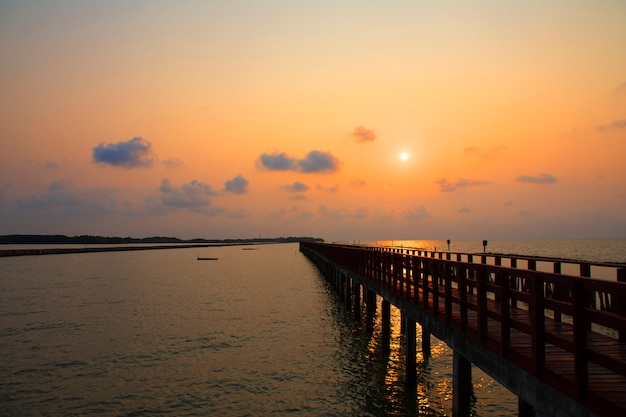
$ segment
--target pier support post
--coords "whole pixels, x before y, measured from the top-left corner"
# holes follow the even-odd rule
[[[453,417],[470,417],[470,412],[472,387],[471,376],[471,362],[465,358],[455,350],[453,354]]]
[[[353,285],[352,287],[354,299],[354,318],[356,321],[360,320],[361,315],[360,292],[360,284],[356,282],[353,279]]]
[[[366,333],[372,333],[374,329],[374,319],[376,308],[376,293],[370,290],[365,289],[366,303]]]
[[[338,272],[338,281],[337,279],[338,286],[338,290],[339,294],[342,299],[345,299],[345,283],[346,277],[340,272]]]
[[[349,276],[345,275],[345,282],[344,297],[346,306],[349,310],[351,307],[351,283],[352,285],[351,279]]]
[[[527,403],[520,398],[518,400],[518,417],[535,417],[536,414],[535,411],[530,404]]]
[[[431,337],[430,326],[425,323],[421,325],[421,346],[422,350],[423,360],[427,360],[431,355]]]
[[[391,321],[390,304],[387,300],[383,299],[381,306],[381,316],[382,336],[382,346],[384,352],[389,352],[390,350]]]
[[[416,321],[406,315],[405,320],[405,329],[406,351],[406,385],[412,386],[416,385],[417,381],[416,352]]]

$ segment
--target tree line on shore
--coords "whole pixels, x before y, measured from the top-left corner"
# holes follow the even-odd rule
[[[173,237],[166,237],[158,236],[141,238],[123,237],[111,237],[87,235],[74,236],[56,235],[5,235],[0,237],[0,244],[153,244],[174,244],[179,243],[183,244],[196,243],[200,244],[205,243],[227,243],[231,244],[240,243],[285,243],[305,241],[310,242],[323,242],[324,240],[320,238],[308,237],[291,237],[235,239],[209,239],[197,238],[186,240]]]

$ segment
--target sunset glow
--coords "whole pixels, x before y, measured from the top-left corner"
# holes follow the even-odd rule
[[[266,236],[317,236],[330,240],[626,237],[626,168],[626,53],[626,2],[621,0],[504,2],[492,0],[448,2],[338,2],[230,1],[226,2],[94,1],[0,2],[0,142],[0,234],[37,234],[41,233],[220,238]]]

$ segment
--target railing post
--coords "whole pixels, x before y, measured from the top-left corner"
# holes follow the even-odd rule
[[[423,275],[422,280],[422,295],[423,309],[428,312],[429,300],[429,275],[431,268],[430,269],[431,260],[424,258],[423,263],[423,267],[422,271]]]
[[[415,288],[415,271],[414,266],[416,259],[414,255],[407,255],[407,285],[408,299],[412,299]]]
[[[444,277],[443,275],[444,282],[444,290],[445,296],[444,300],[445,304],[445,317],[446,323],[450,324],[452,320],[452,268],[450,263],[444,263]]]
[[[587,334],[589,326],[586,316],[586,307],[588,300],[585,292],[583,280],[578,280],[573,283],[572,293],[573,311],[574,343],[575,389],[576,399],[580,400],[584,398],[588,382]]]
[[[591,265],[586,263],[581,263],[580,266],[580,276],[585,277],[591,277]]]
[[[626,297],[618,296],[616,300],[617,305],[616,308],[617,314],[622,317],[626,317]],[[626,268],[619,268],[617,271],[617,282],[626,282]],[[618,340],[621,342],[626,342],[626,332],[621,330],[618,333]]]
[[[478,328],[480,341],[484,342],[487,336],[487,296],[486,292],[487,276],[487,272],[485,266],[480,266],[478,272],[477,292],[478,314]]]
[[[415,259],[413,267],[414,269],[414,299],[415,303],[419,303],[419,298],[421,283],[423,275],[422,274],[423,270],[422,265],[422,261],[421,257]]]
[[[438,316],[439,312],[439,271],[440,265],[437,261],[433,261],[432,266],[431,272],[433,291],[433,316]]]
[[[468,270],[466,266],[462,265],[459,268],[459,281],[460,307],[460,322],[461,332],[465,332],[467,328],[468,324],[468,293],[467,295],[468,277],[467,279]]]
[[[500,308],[501,318],[501,354],[503,357],[507,357],[510,346],[510,330],[511,326],[510,305],[510,277],[508,272],[503,271],[500,278],[501,298]]]
[[[566,301],[563,296],[564,290],[560,285],[554,283],[552,290],[552,297],[557,300],[562,301]],[[553,262],[553,274],[562,274],[562,266],[561,262]],[[554,314],[554,320],[561,323],[562,317],[562,313],[555,311]]]
[[[582,263],[579,265],[580,271],[580,276],[583,277],[591,277],[591,265],[586,263]],[[598,308],[597,307],[597,303],[596,292],[592,290],[589,294],[588,304],[594,309]]]
[[[529,306],[532,341],[533,373],[538,376],[541,375],[543,367],[545,363],[545,324],[544,301],[544,285],[543,278],[538,275],[534,275],[529,283],[530,289],[530,306]]]
[[[402,282],[403,288],[402,293],[404,294],[408,294],[409,292],[409,287],[410,271],[408,267],[408,263],[409,259],[408,254],[408,249],[405,254],[401,257],[402,262],[402,266],[400,271],[402,278]]]

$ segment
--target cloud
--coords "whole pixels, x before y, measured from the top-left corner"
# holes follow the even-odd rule
[[[415,207],[404,212],[405,217],[410,220],[418,220],[429,217],[430,215],[427,210],[425,206],[421,205],[423,206]]]
[[[260,156],[259,161],[261,166],[269,170],[282,171],[294,171],[308,173],[327,173],[336,171],[339,167],[339,160],[330,153],[314,150],[308,153],[303,159],[292,158],[283,152],[269,154],[265,153]]]
[[[552,184],[557,182],[557,179],[552,174],[543,173],[538,176],[522,175],[517,177],[517,181],[522,182],[536,184]]]
[[[310,201],[310,200],[306,195],[302,194],[293,194],[288,197],[288,199],[291,201]]]
[[[453,183],[448,182],[446,178],[442,178],[434,182],[439,186],[441,192],[450,192],[455,191],[459,188],[472,187],[476,186],[480,186],[489,184],[489,182],[484,180],[471,180],[462,178],[457,181]]]
[[[305,192],[309,190],[309,186],[301,182],[297,181],[292,184],[288,184],[284,186],[283,187],[284,190],[291,193],[298,193]]]
[[[28,210],[46,208],[61,207],[66,209],[72,207],[80,205],[81,200],[76,192],[71,189],[71,180],[53,180],[50,184],[46,192],[29,196],[24,198],[17,199],[16,202],[18,209]]]
[[[506,146],[502,145],[493,145],[486,149],[481,148],[473,146],[470,146],[463,149],[463,154],[479,154],[480,158],[490,159],[496,157],[500,153],[506,149]]]
[[[286,212],[286,210],[284,209],[280,209],[276,211],[269,214],[268,217],[273,220],[277,220],[281,219],[285,216]]]
[[[317,190],[322,191],[333,193],[333,194],[338,192],[339,188],[339,186],[340,185],[336,184],[329,186],[325,186],[321,184],[317,184],[316,187]]]
[[[61,167],[60,166],[57,162],[47,162],[43,164],[44,168],[51,170],[57,170]]]
[[[108,143],[110,144],[101,143],[92,149],[92,155],[94,162],[120,167],[128,168],[143,167],[147,167],[151,166],[154,160],[152,156],[151,143],[140,137],[134,137],[126,142]]]
[[[8,191],[9,189],[11,184],[10,183],[6,183],[0,187],[0,204],[1,204],[7,199]]]
[[[338,169],[339,161],[331,154],[327,152],[315,151],[315,150],[308,153],[304,159],[297,162],[302,172],[315,173],[333,172]]]
[[[225,186],[224,191],[236,194],[245,194],[248,190],[249,181],[241,175],[238,175],[232,179],[225,182]]]
[[[363,143],[368,142],[372,142],[377,139],[377,136],[374,131],[366,128],[362,126],[359,126],[354,129],[352,136],[359,142]]]
[[[16,199],[15,206],[20,214],[31,213],[36,213],[37,218],[42,219],[68,218],[72,217],[81,218],[100,218],[105,215],[118,214],[133,214],[134,210],[130,198],[121,195],[121,190],[101,188],[91,189],[74,189],[71,180],[53,180],[46,191]]]
[[[270,170],[285,171],[289,170],[293,170],[297,165],[296,160],[288,156],[286,153],[282,152],[283,153],[263,154],[260,157],[260,162],[262,166]]]
[[[54,180],[50,185],[48,191],[53,192],[58,191],[65,190],[69,189],[71,185],[71,181],[69,180]]]
[[[366,182],[364,180],[358,179],[356,179],[352,181],[351,180],[350,185],[355,188],[360,188],[366,186]]]
[[[166,167],[171,168],[176,168],[180,167],[184,165],[183,161],[177,158],[171,158],[163,161],[162,162]]]
[[[612,130],[615,130],[626,129],[626,119],[620,119],[604,125],[600,125],[596,127],[596,131],[597,130],[601,132]]]
[[[368,212],[366,208],[358,208],[353,211],[347,209],[343,209],[329,208],[324,205],[320,205],[318,211],[321,216],[328,219],[336,219],[362,219],[368,217]]]
[[[215,194],[208,185],[196,180],[189,181],[178,188],[173,187],[168,179],[163,179],[161,184],[158,190],[160,194],[163,205],[174,208],[203,208],[209,206],[210,202],[209,197]]]

